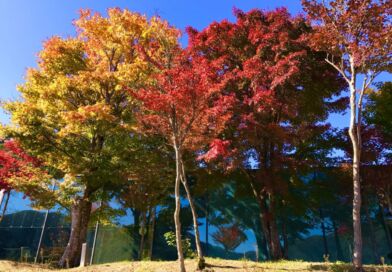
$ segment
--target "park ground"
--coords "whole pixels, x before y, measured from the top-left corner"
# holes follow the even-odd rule
[[[205,271],[210,272],[263,272],[280,271],[285,272],[290,271],[303,272],[308,271],[331,272],[349,272],[353,270],[349,264],[335,263],[314,263],[298,261],[264,262],[257,263],[247,260],[237,260],[239,261],[215,259],[208,258],[207,262],[209,266]],[[130,262],[121,262],[96,265],[83,268],[76,268],[65,270],[57,270],[46,266],[12,262],[10,261],[0,261],[0,272],[10,271],[31,272],[54,272],[58,271],[81,272],[173,272],[178,271],[177,266],[177,262],[171,261],[152,261]],[[365,266],[365,272],[392,272],[392,266]],[[187,271],[195,271],[195,262],[191,260],[186,260]]]

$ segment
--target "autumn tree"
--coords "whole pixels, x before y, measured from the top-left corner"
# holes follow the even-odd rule
[[[391,41],[392,33],[391,19],[390,17],[392,6],[390,1],[379,0],[343,0],[329,1],[303,0],[302,2],[305,10],[314,24],[315,31],[311,41],[313,48],[326,52],[325,61],[338,71],[349,86],[350,106],[350,118],[349,135],[352,143],[353,155],[352,165],[353,169],[353,218],[354,238],[353,263],[357,271],[362,271],[362,248],[361,225],[361,192],[360,171],[361,151],[362,147],[361,132],[363,104],[365,93],[369,88],[376,76],[383,71],[391,71],[392,49]]]
[[[260,210],[260,221],[272,260],[283,258],[278,222],[277,210],[289,192],[287,176],[295,177],[296,169],[299,165],[309,163],[308,158],[301,155],[300,150],[307,145],[305,141],[329,128],[319,124],[327,117],[329,112],[344,107],[344,101],[326,100],[341,91],[342,81],[336,83],[337,73],[323,62],[323,55],[312,50],[308,45],[308,35],[311,29],[304,18],[291,16],[285,8],[265,12],[257,9],[246,12],[235,10],[236,22],[225,21],[215,22],[200,32],[194,29],[188,29],[190,40],[190,48],[207,59],[223,62],[225,69],[221,71],[225,76],[224,92],[235,96],[237,100],[233,108],[234,113],[220,139],[213,142],[203,158],[207,161],[215,159],[222,159],[223,167],[230,169],[239,169],[246,176]]]
[[[43,167],[40,161],[36,158],[26,153],[15,140],[5,140],[0,150],[0,188],[6,196],[5,202],[3,206],[2,214],[0,216],[0,222],[5,213],[10,195],[10,191],[14,189],[18,191],[24,192],[26,196],[31,198],[33,205],[42,207],[43,203],[39,201],[41,199],[34,199],[34,195],[41,194],[46,201],[47,204],[51,199],[53,202],[53,197],[50,192],[49,187],[51,183],[51,177],[47,171]]]
[[[168,144],[172,145],[175,155],[176,168],[175,189],[175,201],[176,207],[174,215],[177,249],[180,271],[185,271],[181,240],[180,206],[181,206],[180,185],[184,186],[192,211],[198,257],[198,267],[205,266],[200,243],[196,210],[191,195],[185,173],[186,169],[183,160],[184,151],[198,151],[223,129],[228,113],[232,98],[221,94],[219,86],[219,63],[209,62],[195,55],[191,55],[185,50],[178,48],[168,55],[166,60],[158,64],[163,71],[156,78],[156,83],[133,94],[142,102],[143,113],[140,117],[140,126],[147,132],[164,136]]]
[[[82,244],[86,241],[87,229],[91,212],[92,202],[98,200],[102,191],[106,194],[113,185],[127,179],[128,153],[132,151],[133,138],[138,136],[133,132],[133,101],[123,86],[133,89],[139,88],[147,82],[149,77],[156,69],[143,59],[146,54],[158,58],[164,52],[163,48],[177,43],[178,31],[156,16],[148,19],[144,16],[127,10],[109,9],[107,18],[87,10],[82,10],[79,18],[74,23],[78,36],[65,38],[55,36],[47,40],[38,56],[38,67],[29,69],[26,76],[26,82],[19,87],[22,100],[5,103],[5,109],[11,114],[11,123],[5,127],[6,133],[17,140],[25,150],[61,173],[62,181],[56,185],[58,202],[71,210],[71,231],[68,244],[59,262],[60,266],[78,266]]]

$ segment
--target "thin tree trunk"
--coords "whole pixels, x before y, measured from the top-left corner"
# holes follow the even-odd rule
[[[262,234],[262,245],[263,251],[265,254],[265,260],[267,260],[271,259],[268,249],[268,245],[267,241],[265,237],[266,236]]]
[[[263,259],[264,260],[268,260],[269,258],[267,241],[266,241],[265,237],[261,231],[254,230],[254,233],[259,250],[259,260]],[[263,258],[261,258],[261,253],[263,256]]]
[[[258,203],[261,211],[260,214],[260,218],[261,224],[266,241],[268,246],[269,256],[271,260],[278,260],[282,258],[282,250],[280,242],[279,234],[277,229],[277,225],[275,219],[270,211],[266,211],[267,208],[266,208],[264,203],[259,199]]]
[[[362,241],[361,218],[361,197],[359,173],[359,163],[358,158],[353,161],[353,178],[354,182],[353,187],[354,191],[353,204],[353,223],[354,237],[353,258],[353,263],[356,271],[362,271]],[[358,157],[358,153],[353,156]]]
[[[272,214],[268,212],[261,212],[260,214],[260,218],[263,231],[268,246],[269,256],[271,260],[278,260],[282,258],[282,250],[280,242],[279,234],[277,229],[277,225],[275,219],[274,219]]]
[[[139,254],[138,259],[141,260],[144,258],[144,245],[145,241],[146,223],[146,211],[143,211],[142,214],[142,220],[139,229],[141,237],[140,241],[139,250]]]
[[[270,223],[271,243],[271,255],[273,260],[277,260],[282,259],[283,256],[282,251],[279,235],[276,222],[273,218],[271,221],[270,219]]]
[[[351,75],[353,80],[349,83],[350,91],[350,120],[349,135],[351,140],[353,151],[353,221],[353,234],[354,238],[353,253],[353,264],[356,271],[362,271],[362,242],[361,219],[361,191],[360,168],[361,144],[361,105],[357,105],[357,94],[355,86],[355,75]],[[350,62],[354,61],[351,58]],[[350,64],[354,67],[353,63]]]
[[[283,243],[284,247],[283,245],[283,257],[288,260],[288,254],[289,248],[288,239],[287,230],[285,222],[283,222],[282,225],[282,229]]]
[[[273,259],[274,260],[278,260],[283,258],[282,248],[281,245],[279,235],[278,228],[275,216],[275,210],[273,196],[270,197],[269,210],[269,224],[271,239],[271,255]]]
[[[267,247],[267,255],[266,255],[268,259],[273,259],[272,255],[271,234],[268,221],[268,215],[265,203],[263,197],[257,189],[255,185],[252,180],[252,177],[248,175],[249,177],[250,185],[255,198],[258,204],[259,208],[259,215],[260,223],[263,234]]]
[[[271,255],[274,260],[278,260],[283,258],[283,254],[280,240],[275,209],[275,199],[273,190],[272,189],[268,196],[268,209],[269,215],[268,217],[269,221],[269,225],[271,236],[271,249],[272,253]],[[271,141],[267,150],[269,155],[266,156],[265,169],[265,173],[270,175],[270,181],[272,185],[274,174],[275,164],[275,144]]]
[[[184,167],[183,162],[181,162],[182,168],[181,166],[182,172],[182,182],[185,189],[190,206],[193,219],[193,224],[195,236],[195,241],[198,258],[197,265],[197,269],[202,271],[205,267],[205,262],[200,241],[200,237],[198,223],[198,218],[195,205],[191,194],[185,174],[185,170]]]
[[[82,246],[82,244],[86,242],[88,225],[90,217],[92,204],[87,198],[83,198],[76,201],[73,205],[71,209],[71,231],[69,241],[63,254],[59,262],[59,267],[75,267],[79,265]]]
[[[140,211],[136,209],[131,208],[134,224],[133,223],[132,234],[132,260],[134,260],[138,259],[139,252],[138,251],[137,242],[140,241],[140,235],[138,229],[138,227],[140,223]]]
[[[325,256],[329,256],[328,243],[327,244],[326,232],[326,228],[324,222],[324,218],[323,213],[321,208],[319,208],[319,212],[321,223],[322,234],[323,238],[324,250],[324,254]]]
[[[152,260],[153,247],[154,241],[155,226],[156,214],[156,207],[153,207],[150,212],[150,225],[148,235],[149,233],[149,245],[148,256],[149,260]]]
[[[175,191],[175,208],[174,217],[176,236],[176,240],[177,250],[179,265],[180,272],[184,272],[186,271],[185,267],[183,251],[182,247],[181,228],[180,215],[181,203],[180,194],[181,172],[182,172],[181,165],[181,151],[178,146],[176,142],[174,145],[176,161],[176,168]]]
[[[266,213],[262,212],[260,212],[259,215],[262,231],[265,238],[266,243],[267,247],[267,257],[268,259],[272,259],[271,252],[271,238],[269,229],[266,218],[267,217]]]

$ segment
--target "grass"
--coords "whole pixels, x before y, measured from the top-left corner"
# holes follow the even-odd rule
[[[208,268],[204,271],[209,272],[280,272],[286,272],[290,271],[303,272],[307,271],[330,272],[349,272],[353,269],[350,264],[338,263],[312,263],[300,261],[263,262],[258,263],[247,260],[237,260],[239,261],[207,258]],[[13,272],[17,271],[26,272],[54,272],[58,271],[77,272],[174,272],[178,271],[177,262],[173,261],[149,261],[123,262],[111,263],[91,266],[83,268],[75,268],[67,270],[59,270],[43,265],[36,265],[6,261],[0,261],[0,272]],[[364,267],[366,272],[392,272],[392,266],[378,266],[372,265]],[[187,271],[195,271],[195,262],[192,260],[186,260]]]

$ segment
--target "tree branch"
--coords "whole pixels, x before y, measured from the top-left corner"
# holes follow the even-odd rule
[[[346,81],[348,83],[352,82],[351,81],[345,73],[343,69],[338,67],[335,63],[329,60],[328,58],[329,57],[325,58],[325,61],[328,63],[338,71],[343,77]]]

